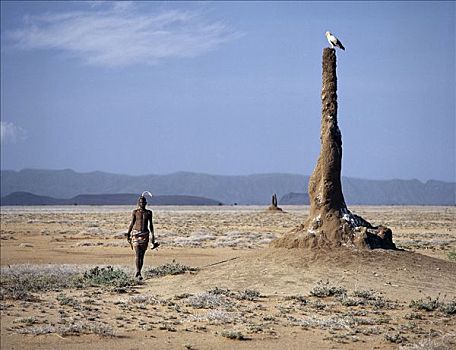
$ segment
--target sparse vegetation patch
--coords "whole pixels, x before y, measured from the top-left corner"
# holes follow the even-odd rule
[[[59,291],[70,288],[81,288],[93,286],[102,287],[110,286],[117,287],[123,287],[132,286],[138,283],[126,272],[120,268],[115,268],[111,266],[105,267],[94,267],[84,272],[84,266],[62,265],[16,265],[8,268],[2,268],[0,283],[0,290],[2,299],[6,299],[25,300],[32,301],[36,300],[34,293],[39,293],[51,291]]]
[[[81,276],[77,276],[74,280],[74,285],[81,288],[89,286],[104,286],[125,287],[132,286],[137,284],[136,280],[133,278],[123,270],[119,268],[115,268],[111,266],[103,267],[99,267],[97,266],[87,271]]]
[[[257,300],[260,296],[260,294],[258,291],[249,289],[246,289],[246,290],[238,292],[237,297],[237,299],[242,300],[246,300],[253,301]]]
[[[192,296],[186,299],[186,305],[194,308],[211,309],[222,308],[226,309],[232,307],[232,303],[224,296],[220,294],[214,294],[210,292],[206,292]]]
[[[449,251],[447,254],[449,260],[452,261],[456,261],[456,251]]]
[[[222,331],[221,335],[229,339],[236,340],[246,340],[248,339],[244,334],[239,331],[229,330],[224,330],[226,331]]]
[[[317,282],[317,285],[309,292],[313,296],[320,297],[324,297],[345,295],[348,292],[345,288],[337,286],[332,285],[331,286],[329,281],[324,282],[321,280]]]
[[[147,277],[155,278],[162,277],[168,275],[175,275],[187,273],[195,273],[199,271],[199,269],[194,267],[183,265],[177,262],[173,261],[172,263],[168,263],[148,270],[145,273]]]
[[[134,303],[132,304],[152,305],[159,304],[160,300],[156,297],[150,294],[140,294],[129,297],[127,301],[127,304]]]
[[[447,303],[443,301],[445,300],[440,300],[440,295],[435,298],[428,297],[424,299],[412,300],[409,306],[417,310],[432,311],[438,310],[446,314],[451,315],[456,314],[456,299],[453,299]]]
[[[393,343],[404,343],[408,339],[399,332],[395,332],[397,333],[386,333],[384,336],[385,339]]]
[[[353,295],[356,297],[361,298],[368,300],[376,300],[378,297],[377,292],[371,289],[367,290],[357,290],[353,291]]]
[[[58,295],[57,296],[57,300],[59,301],[60,305],[66,305],[74,307],[80,306],[79,302],[77,300],[62,293]]]
[[[11,265],[13,266],[1,268],[0,287],[1,295],[2,299],[11,299],[32,301],[36,299],[33,293],[52,291],[56,291],[73,286],[74,277],[80,272],[80,269],[70,265]]]
[[[100,336],[113,337],[117,336],[113,329],[109,324],[99,322],[77,321],[75,322],[69,322],[62,325],[41,325],[32,327],[22,328],[16,330],[17,333],[26,334],[38,335],[54,333],[63,336],[72,336],[84,334],[95,334]]]

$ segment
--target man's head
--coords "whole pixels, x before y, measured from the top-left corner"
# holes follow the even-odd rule
[[[145,208],[147,204],[146,198],[144,196],[140,196],[142,197],[139,197],[138,202],[138,206],[143,209],[145,209]]]

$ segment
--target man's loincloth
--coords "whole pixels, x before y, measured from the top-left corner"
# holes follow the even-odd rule
[[[135,231],[132,231],[131,236],[133,246],[140,246],[143,248],[147,248],[147,247],[149,240],[149,231],[145,232],[141,232],[137,231],[133,230]]]

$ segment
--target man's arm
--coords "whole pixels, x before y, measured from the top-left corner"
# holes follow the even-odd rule
[[[152,245],[155,241],[155,239],[153,223],[152,217],[153,219],[152,211],[150,211],[149,222],[151,238]]]
[[[130,235],[136,221],[136,210],[133,210],[132,215],[132,217],[130,225],[128,231],[126,235],[127,236],[127,240],[130,241],[131,239]]]

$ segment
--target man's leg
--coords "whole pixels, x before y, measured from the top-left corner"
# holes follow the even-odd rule
[[[136,259],[136,277],[141,277],[142,279],[141,272],[143,265],[145,252],[147,248],[147,246],[137,245],[136,247],[135,245]]]

